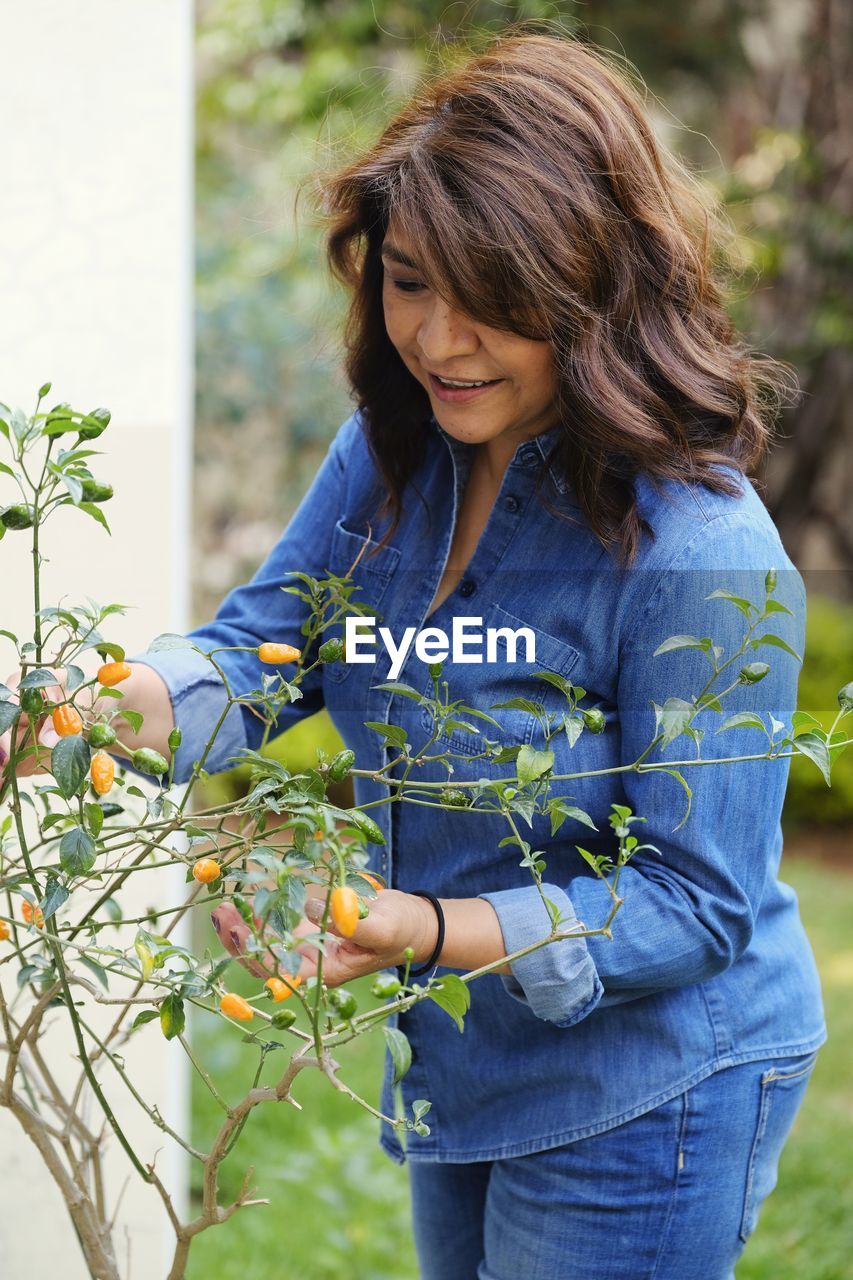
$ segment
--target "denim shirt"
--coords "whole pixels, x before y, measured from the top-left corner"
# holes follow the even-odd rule
[[[428,1137],[408,1136],[405,1153],[391,1126],[381,1125],[381,1145],[397,1161],[473,1161],[525,1154],[598,1133],[649,1110],[725,1066],[816,1049],[826,1038],[819,978],[793,890],[777,878],[782,848],[780,817],[790,762],[764,760],[682,768],[692,799],[674,773],[634,771],[553,783],[551,792],[588,813],[596,829],[569,817],[554,834],[546,815],[518,825],[545,863],[543,891],[568,922],[600,930],[612,906],[609,890],[576,849],[613,856],[619,847],[608,819],[614,802],[647,819],[631,829],[643,845],[622,870],[617,891],[623,900],[610,933],[555,942],[514,961],[508,974],[474,979],[464,1032],[430,999],[397,1016],[413,1047],[413,1064],[396,1092],[387,1059],[381,1108],[410,1116],[413,1099],[431,1099]],[[740,496],[716,494],[704,485],[637,479],[638,510],[653,529],[630,568],[620,568],[583,519],[571,488],[547,459],[556,428],[518,446],[462,582],[426,620],[446,562],[473,451],[429,420],[425,458],[403,496],[403,516],[389,544],[371,556],[386,526],[376,520],[378,478],[358,411],[343,422],[309,490],[255,578],[229,592],[212,621],[187,633],[200,648],[278,640],[299,646],[306,605],[284,590],[290,571],[346,573],[353,564],[359,596],[400,643],[405,627],[452,629],[454,618],[475,618],[468,630],[527,627],[535,634],[535,656],[520,643],[514,663],[501,643],[497,662],[445,661],[450,696],[492,715],[500,727],[478,720],[449,727],[429,753],[451,752],[454,782],[509,776],[515,768],[483,757],[483,737],[543,746],[542,730],[531,707],[489,708],[521,695],[560,717],[568,708],[562,691],[535,673],[554,673],[586,691],[581,705],[604,713],[604,731],[554,737],[554,774],[583,773],[634,763],[657,735],[653,704],[699,694],[713,674],[708,657],[697,647],[652,654],[672,634],[711,638],[731,656],[750,624],[736,603],[708,596],[719,587],[763,605],[766,570],[777,569],[776,599],[792,612],[776,611],[752,635],[774,634],[803,655],[805,589],[755,488],[733,468],[722,468],[741,481]],[[547,936],[550,924],[539,893],[515,846],[499,843],[510,831],[501,815],[402,802],[371,809],[388,843],[370,846],[373,867],[399,890],[427,889],[444,898],[483,897],[496,909],[508,954]],[[378,643],[375,664],[347,662],[316,668],[302,684],[303,698],[279,714],[278,731],[324,706],[361,767],[376,770],[392,759],[365,720],[401,725],[415,751],[429,737],[433,722],[417,701],[376,687],[390,677],[391,657]],[[692,721],[704,741],[681,736],[647,756],[648,764],[766,752],[769,738],[754,725],[715,732],[735,712],[754,712],[777,737],[791,731],[800,663],[784,647],[763,643],[735,662],[712,687],[726,689],[746,662],[768,661],[771,671],[757,683],[736,685],[719,712],[706,707]],[[136,654],[165,679],[183,736],[174,777],[186,780],[223,706],[223,687],[205,659],[188,649]],[[258,747],[263,726],[248,709],[233,706],[205,766],[215,773],[243,746]],[[259,687],[262,667],[251,653],[217,655],[236,693]],[[397,679],[431,695],[429,668],[411,645]],[[358,805],[387,796],[383,785],[360,776],[354,783]],[[447,770],[436,760],[418,769],[417,780],[446,781]]]

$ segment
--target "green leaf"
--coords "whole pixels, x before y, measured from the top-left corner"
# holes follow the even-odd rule
[[[155,638],[147,647],[147,652],[154,652],[174,649],[187,648],[195,648],[194,643],[185,636],[177,633],[162,633]]]
[[[528,745],[523,745],[517,759],[517,772],[520,784],[525,785],[539,778],[554,766],[554,752],[549,750],[545,751],[535,749]]]
[[[68,876],[76,876],[83,875],[91,869],[96,859],[96,851],[94,842],[89,834],[78,826],[64,834],[60,842],[59,851],[60,864]]]
[[[102,830],[105,815],[102,806],[96,803],[86,803],[84,806],[84,817],[91,833],[96,839]]]
[[[555,835],[565,820],[571,818],[588,826],[594,830],[599,830],[589,815],[580,808],[568,804],[559,797],[553,797],[548,801],[547,808],[551,821],[551,835]]]
[[[22,689],[37,688],[42,688],[51,685],[55,685],[59,683],[55,672],[44,667],[40,667],[29,672],[21,679],[19,687]]]
[[[164,1037],[168,1040],[175,1038],[183,1032],[185,1025],[185,1018],[183,1002],[179,996],[170,994],[161,1002],[159,1015],[161,1027]]]
[[[82,500],[83,494],[83,489],[82,482],[74,476],[68,473],[63,473],[60,477],[67,490],[72,502],[75,506],[79,506]]]
[[[449,1014],[456,1024],[461,1033],[464,1029],[463,1018],[470,1005],[470,992],[467,985],[456,975],[449,974],[441,978],[440,983],[431,985],[427,993],[443,1010]]]
[[[667,773],[678,781],[684,789],[687,796],[687,807],[684,816],[679,824],[673,830],[673,832],[677,831],[686,823],[691,811],[692,799],[693,792],[683,776],[677,769],[667,769],[662,771]]]
[[[8,701],[0,701],[0,734],[7,732],[18,718],[20,711],[18,704]]]
[[[133,1032],[136,1028],[146,1024],[158,1018],[159,1014],[158,1010],[149,1009],[141,1011],[135,1018],[129,1031]]]
[[[366,728],[373,730],[382,736],[385,740],[400,748],[404,748],[407,741],[407,735],[405,729],[399,726],[394,725],[382,722],[364,722]]]
[[[77,504],[79,510],[83,511],[103,526],[108,533],[111,533],[109,525],[100,507],[92,502],[82,501]]]
[[[570,748],[573,748],[584,729],[584,723],[582,717],[578,715],[573,715],[564,718],[563,725],[569,744]]]
[[[134,949],[139,960],[143,979],[147,981],[153,971],[154,965],[154,958],[151,950],[147,944],[146,938],[140,930],[134,942]]]
[[[793,748],[811,759],[821,771],[828,787],[831,787],[830,769],[831,765],[829,750],[826,742],[814,733],[808,732],[796,736],[793,740]]]
[[[393,1083],[396,1085],[406,1074],[411,1066],[412,1052],[407,1036],[399,1029],[386,1026],[383,1030],[386,1042],[392,1061],[394,1069]]]
[[[745,727],[758,728],[766,733],[766,727],[760,717],[755,712],[741,712],[728,717],[715,733],[719,733],[732,728]]]
[[[544,713],[544,708],[542,704],[523,697],[515,697],[506,701],[490,704],[491,709],[515,709],[525,711],[531,714],[540,715]]]
[[[59,843],[59,862],[64,871],[69,876],[84,876],[95,862],[95,842],[82,827],[72,827],[61,839]]]
[[[401,682],[389,681],[371,687],[372,688],[391,692],[418,702],[422,701],[422,696],[416,689],[405,683]]]
[[[68,889],[52,876],[48,876],[46,887],[45,896],[39,904],[42,910],[45,921],[53,915],[64,903],[70,897]]]
[[[610,859],[607,855],[594,855],[587,850],[579,846],[574,846],[599,878],[606,879],[606,873],[612,870],[612,863]]]
[[[695,705],[679,698],[672,697],[667,699],[662,708],[661,721],[663,736],[661,747],[667,746],[684,731],[689,724],[696,710]]]
[[[107,971],[98,963],[86,955],[82,954],[78,956],[78,960],[94,974],[98,979],[106,990],[109,990],[109,983]]]
[[[734,604],[747,618],[755,606],[750,601],[742,597],[737,596],[727,590],[721,589],[717,589],[704,598],[707,600],[716,599],[722,599]]]
[[[754,649],[763,644],[773,646],[783,650],[802,662],[801,656],[783,639],[777,635],[769,633],[760,637],[752,639],[750,642]]]
[[[540,679],[558,689],[572,702],[575,696],[575,691],[574,687],[569,680],[557,673],[546,671],[531,673],[533,677]]]
[[[52,750],[51,761],[51,770],[62,795],[66,799],[72,799],[86,777],[90,766],[90,748],[80,733],[62,738]]]
[[[691,635],[673,635],[666,640],[653,652],[652,658],[672,651],[684,649],[699,649],[709,653],[712,647],[712,641],[707,638],[700,639]]]
[[[126,721],[134,734],[138,734],[144,722],[144,717],[142,713],[129,709],[122,708],[120,713],[122,718]]]
[[[782,603],[774,599],[770,599],[765,604],[763,612],[767,614],[782,612],[793,616],[793,611]]]
[[[820,730],[822,727],[820,721],[815,717],[809,713],[804,711],[795,711],[792,716],[792,728],[795,733],[800,728],[806,726],[815,726]]]

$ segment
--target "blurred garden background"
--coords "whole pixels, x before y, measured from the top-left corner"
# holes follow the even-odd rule
[[[796,366],[803,395],[780,419],[780,439],[766,468],[762,494],[808,587],[811,610],[799,705],[830,722],[839,685],[853,677],[853,85],[853,11],[839,0],[714,0],[565,4],[367,0],[197,0],[196,405],[192,551],[193,623],[210,619],[227,590],[250,577],[277,539],[351,405],[341,373],[340,325],[346,300],[327,277],[309,199],[293,205],[300,182],[367,145],[424,75],[477,49],[511,21],[533,18],[626,56],[649,85],[648,110],[660,135],[723,201],[738,235],[741,263],[731,314],[755,346]],[[822,972],[830,1034],[781,1168],[781,1179],[737,1272],[741,1280],[844,1280],[853,1254],[853,1099],[849,1087],[853,1024],[853,751],[835,765],[831,791],[806,759],[793,763],[785,814],[786,847],[781,876],[795,887]],[[304,1073],[305,1115],[286,1107],[251,1124],[224,1171],[237,1191],[246,1165],[254,1165],[253,1184],[271,1205],[248,1210],[195,1242],[189,1276],[217,1280],[243,1269],[256,1280],[299,1274],[309,1280],[414,1280],[405,1173],[378,1151],[374,1120]],[[195,1031],[225,1096],[241,1097],[252,1065],[213,1019]],[[296,768],[315,762],[314,747],[334,745],[334,733],[323,714],[278,739],[270,749]],[[352,1083],[369,1098],[378,1096],[381,1045],[361,1040],[351,1067]],[[199,1146],[209,1141],[215,1117],[202,1086],[194,1085],[194,1125]],[[246,781],[239,770],[209,782],[213,794],[232,793]]]

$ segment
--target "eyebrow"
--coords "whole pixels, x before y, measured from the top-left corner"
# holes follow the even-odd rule
[[[381,248],[381,256],[388,258],[402,265],[414,270],[420,270],[417,262],[407,255],[399,248],[391,242],[385,241]]]

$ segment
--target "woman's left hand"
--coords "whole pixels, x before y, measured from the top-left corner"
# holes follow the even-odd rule
[[[412,963],[416,967],[429,957],[437,941],[438,925],[435,911],[428,900],[393,889],[387,889],[368,900],[369,914],[359,921],[353,934],[347,938],[338,933],[330,917],[328,921],[322,979],[327,986],[334,987],[371,973],[405,964],[404,951],[410,946],[415,954]],[[304,942],[296,948],[303,956],[300,973],[304,980],[317,972],[317,949]],[[324,899],[310,896],[305,906],[306,915],[319,931],[324,909]]]

